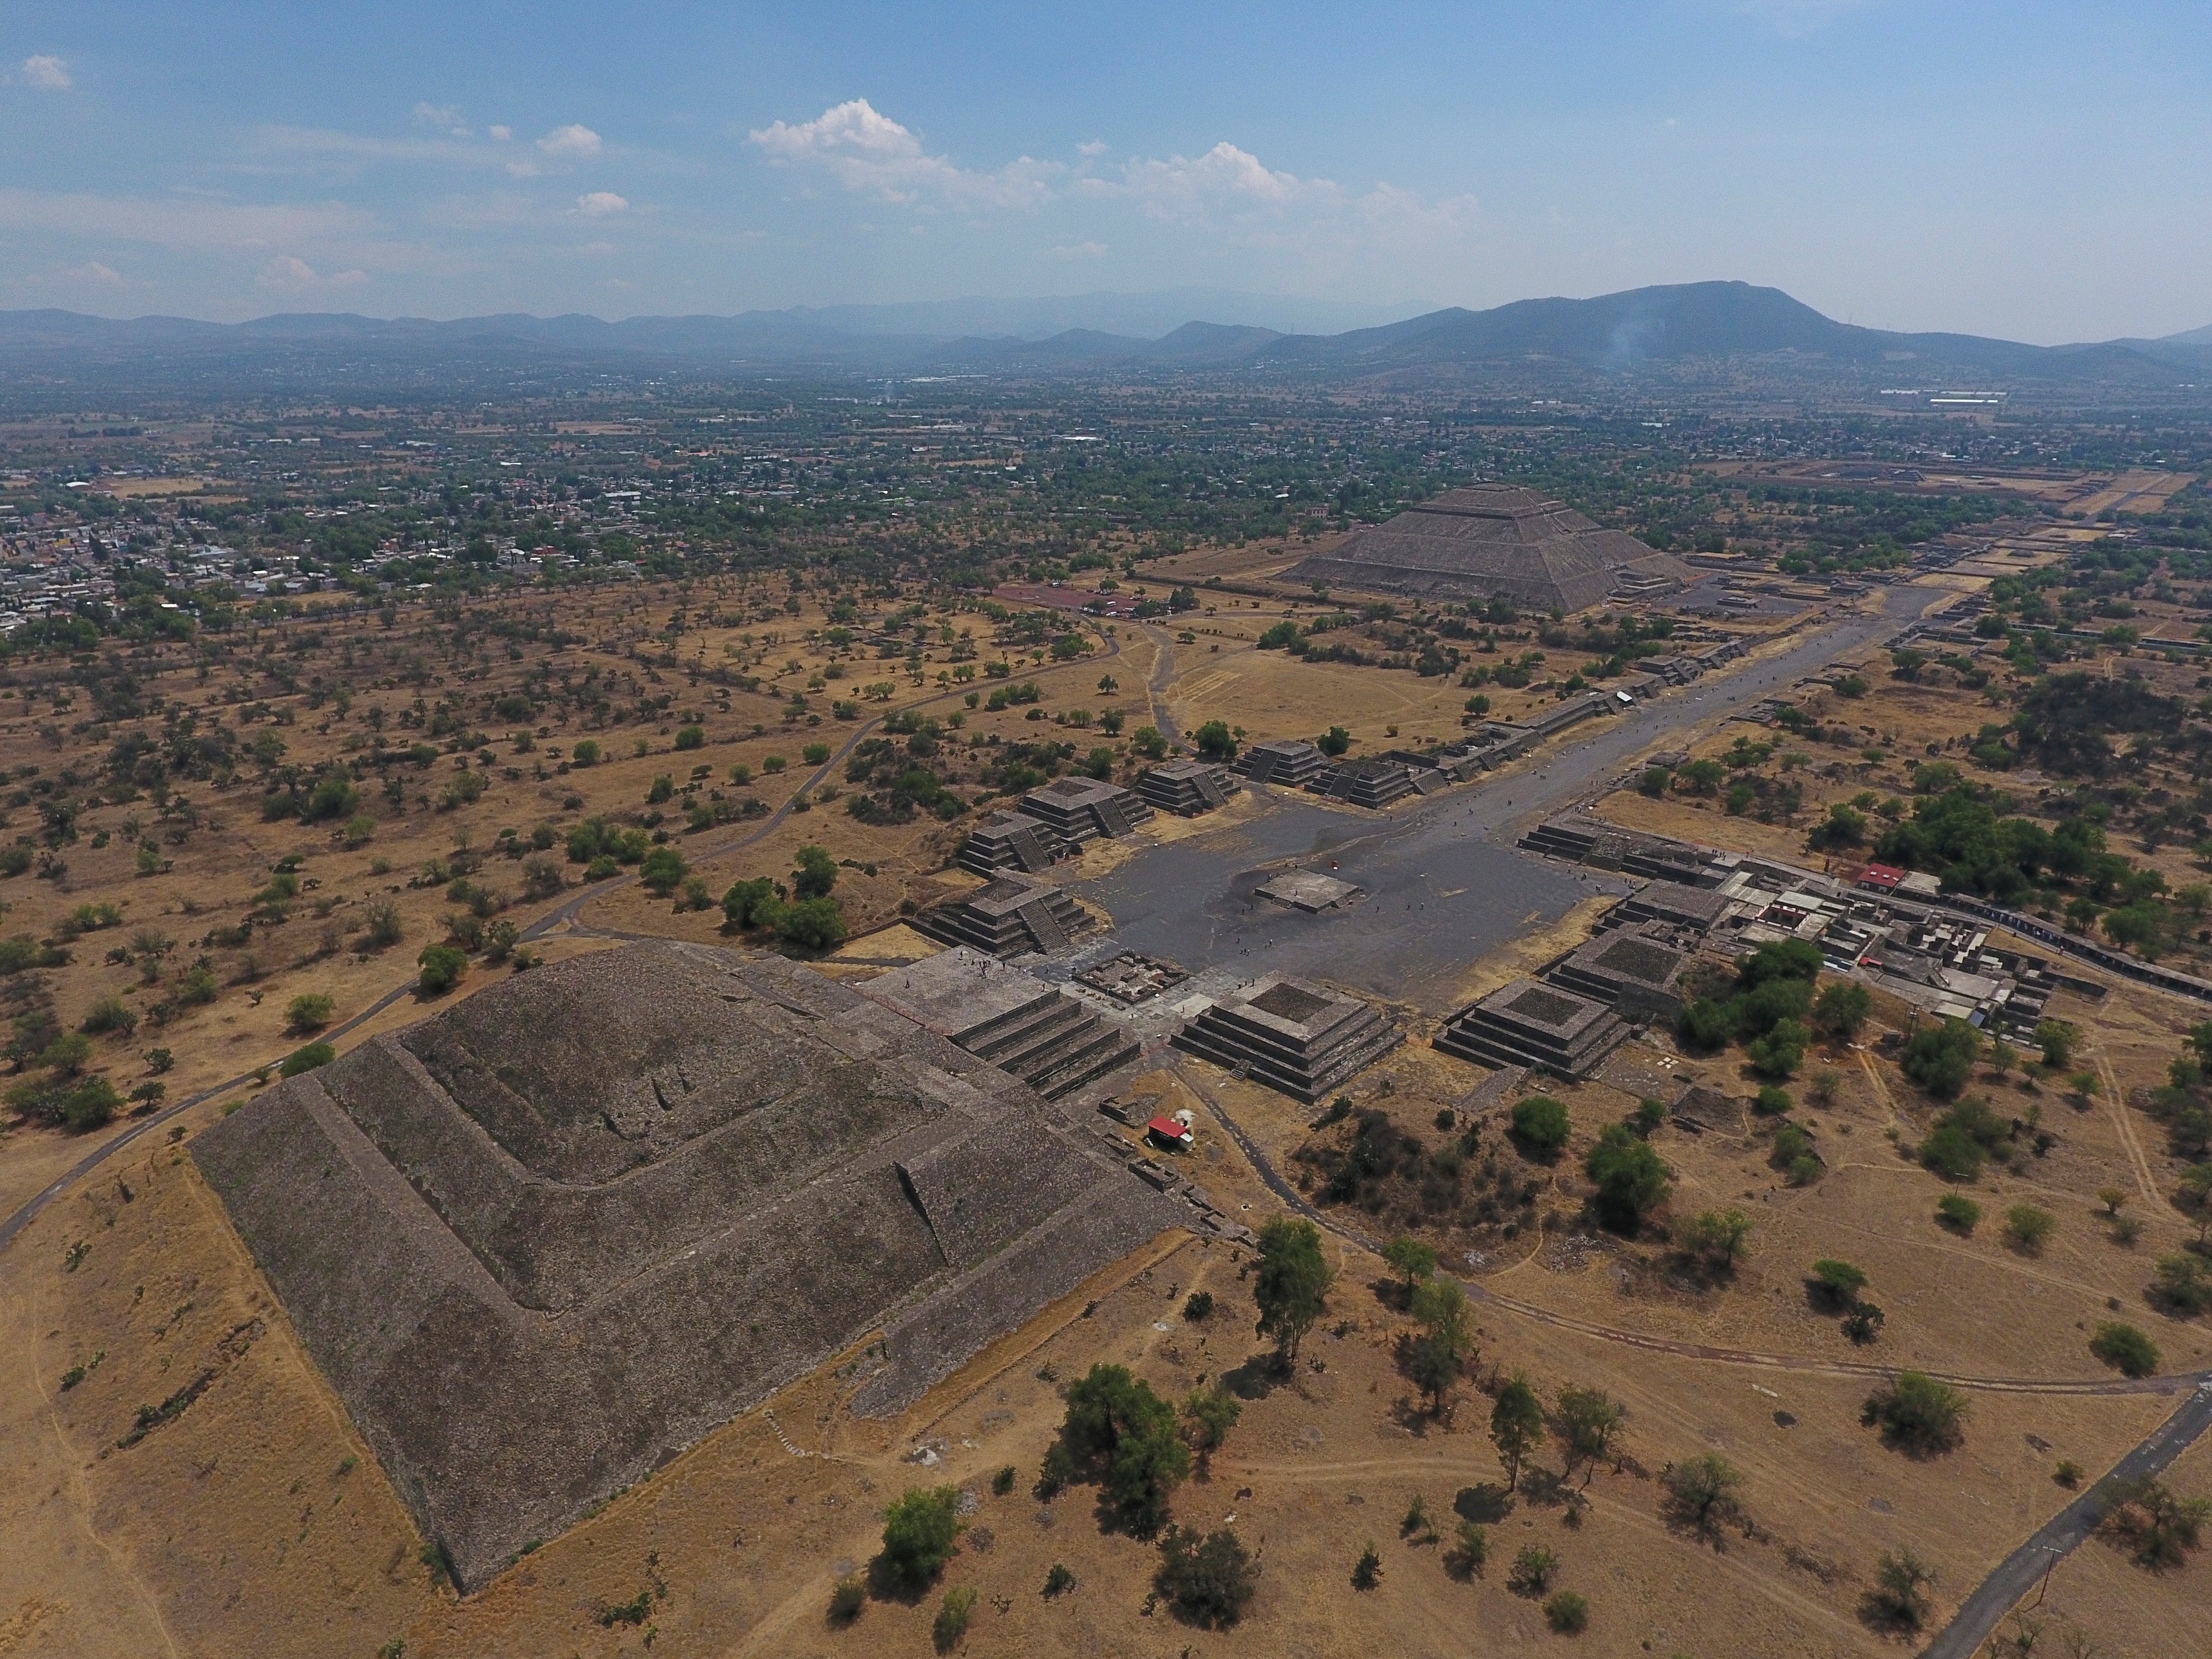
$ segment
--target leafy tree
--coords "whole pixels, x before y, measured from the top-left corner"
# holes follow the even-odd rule
[[[1156,761],[1164,758],[1170,747],[1164,736],[1155,726],[1140,725],[1131,737],[1132,748],[1146,758]]]
[[[335,1047],[328,1042],[317,1042],[302,1048],[286,1058],[280,1068],[281,1075],[285,1078],[294,1077],[331,1063],[337,1059]]]
[[[837,1581],[833,1589],[829,1609],[829,1618],[833,1625],[842,1626],[849,1625],[857,1620],[866,1605],[866,1589],[864,1581],[857,1576],[849,1574]]]
[[[2045,1018],[2038,1023],[2033,1035],[2039,1049],[2043,1064],[2047,1069],[2062,1072],[2067,1068],[2079,1039],[2078,1030],[2069,1023],[2055,1018]]]
[[[796,857],[797,867],[793,872],[793,890],[796,898],[801,901],[826,898],[836,884],[838,872],[836,861],[825,849],[817,845],[809,844],[799,848]]]
[[[2159,1572],[2184,1565],[2189,1554],[2198,1549],[2203,1528],[2212,1520],[2212,1498],[2179,1498],[2155,1478],[2148,1478],[2124,1487],[2102,1524],[2106,1536],[2130,1552],[2136,1564]]]
[[[1278,1215],[1263,1224],[1259,1236],[1260,1261],[1255,1281],[1255,1298],[1260,1311],[1258,1334],[1275,1337],[1283,1364],[1294,1364],[1302,1339],[1326,1310],[1326,1295],[1335,1276],[1323,1253],[1320,1234],[1310,1222]]]
[[[848,933],[841,905],[834,897],[801,899],[779,908],[773,922],[780,941],[805,951],[822,953],[843,943]]]
[[[2147,1377],[2156,1371],[2161,1357],[2156,1345],[2139,1328],[2120,1322],[2104,1322],[2099,1325],[2088,1345],[2093,1356],[2131,1378]]]
[[[294,997],[286,1007],[286,1030],[289,1034],[299,1036],[308,1035],[329,1024],[335,1013],[335,1000],[326,994],[306,993]]]
[[[1907,1078],[1937,1099],[1954,1098],[1970,1079],[1980,1047],[1980,1034],[1965,1020],[1951,1018],[1933,1025],[1923,1026],[1908,1039],[1899,1056],[1899,1066]]]
[[[1541,1406],[1532,1387],[1518,1376],[1503,1386],[1493,1408],[1490,1435],[1509,1475],[1508,1491],[1516,1490],[1518,1474],[1528,1455],[1543,1442],[1546,1434]]]
[[[1259,1567],[1232,1530],[1224,1528],[1201,1536],[1197,1531],[1170,1526],[1161,1541],[1162,1563],[1155,1576],[1154,1589],[1177,1620],[1200,1628],[1226,1630],[1238,1620],[1255,1592]]]
[[[2154,1302],[2176,1314],[2192,1317],[2212,1308],[2212,1274],[2195,1255],[2177,1254],[2159,1260],[2149,1296]]]
[[[1857,1034],[1870,1009],[1870,993],[1865,986],[1850,981],[1838,980],[1823,988],[1814,1000],[1810,1021],[1815,1029],[1830,1036],[1844,1040]]]
[[[1960,1443],[1969,1405],[1960,1392],[1921,1372],[1906,1369],[1881,1384],[1868,1398],[1861,1413],[1863,1425],[1879,1427],[1886,1444],[1918,1458],[1951,1451]]]
[[[1970,1235],[1978,1223],[1982,1212],[1979,1205],[1961,1194],[1946,1194],[1938,1200],[1936,1208],[1939,1224],[1964,1235]]]
[[[957,1646],[968,1631],[978,1596],[976,1589],[970,1586],[956,1586],[946,1590],[933,1625],[933,1644],[939,1654],[947,1654]]]
[[[721,907],[730,926],[739,929],[772,925],[778,906],[773,881],[764,877],[734,882],[721,898]]]
[[[1241,1415],[1241,1403],[1225,1387],[1193,1388],[1182,1403],[1182,1436],[1195,1455],[1200,1477],[1206,1475],[1212,1453],[1220,1447]]]
[[[458,947],[444,945],[431,945],[418,955],[419,985],[422,993],[428,995],[438,995],[450,990],[467,969],[467,954]]]
[[[2008,1243],[2024,1255],[2040,1255],[2049,1237],[2056,1227],[2056,1217],[2050,1212],[2033,1205],[2023,1203],[2012,1206],[2006,1212],[2004,1231]]]
[[[1709,1537],[1716,1534],[1720,1525],[1740,1516],[1741,1508],[1736,1495],[1744,1480],[1741,1472],[1716,1453],[1705,1452],[1666,1467],[1660,1478],[1667,1493],[1663,1504],[1670,1520],[1690,1530]]]
[[[1464,1367],[1472,1346],[1466,1297],[1458,1283],[1448,1279],[1432,1279],[1420,1285],[1412,1298],[1412,1312],[1422,1328],[1421,1334],[1406,1345],[1402,1363],[1408,1377],[1430,1399],[1431,1413],[1441,1415]]]
[[[1938,1116],[1918,1152],[1923,1166],[1950,1181],[1968,1182],[1978,1179],[1987,1157],[2005,1146],[2009,1138],[2009,1126],[1980,1098],[1968,1097]]]
[[[1595,1202],[1603,1224],[1618,1231],[1634,1233],[1649,1212],[1664,1200],[1670,1188],[1665,1168],[1656,1150],[1625,1123],[1608,1126],[1585,1158],[1584,1171],[1596,1188]]]
[[[1365,1547],[1354,1565],[1350,1581],[1355,1590],[1368,1591],[1378,1587],[1382,1574],[1381,1559],[1371,1540]]]
[[[1046,1482],[1053,1486],[1073,1481],[1093,1481],[1101,1486],[1101,1504],[1114,1522],[1136,1537],[1152,1537],[1166,1520],[1168,1496],[1191,1470],[1191,1451],[1179,1435],[1176,1409],[1121,1365],[1099,1364],[1068,1389],[1064,1424],[1045,1464]]]
[[[1463,1579],[1480,1575],[1486,1563],[1489,1544],[1486,1528],[1473,1520],[1461,1519],[1453,1544],[1444,1553],[1443,1559],[1446,1571],[1454,1577]]]
[[[886,1509],[879,1564],[885,1577],[896,1586],[920,1589],[933,1581],[956,1552],[959,1535],[966,1528],[958,1513],[958,1488],[947,1485],[933,1489],[910,1488]]]
[[[689,872],[688,863],[674,847],[663,846],[653,849],[642,860],[640,869],[640,878],[643,884],[657,896],[665,897],[682,884]]]
[[[1932,1610],[1929,1589],[1936,1576],[1908,1547],[1893,1552],[1884,1551],[1878,1562],[1874,1584],[1861,1602],[1861,1617],[1877,1628],[1908,1632],[1918,1632]]]
[[[1575,1591],[1562,1589],[1551,1595],[1543,1604],[1547,1626],[1557,1634],[1580,1634],[1588,1627],[1589,1611],[1587,1598]]]
[[[1417,1282],[1429,1278],[1434,1273],[1439,1255],[1435,1247],[1401,1234],[1386,1244],[1382,1252],[1384,1262],[1402,1277],[1406,1291],[1409,1298]]]
[[[1716,1272],[1730,1270],[1741,1255],[1754,1224],[1744,1212],[1733,1208],[1702,1211],[1676,1224],[1674,1240],[1678,1249]]]
[[[1566,1146],[1571,1127],[1565,1106],[1550,1096],[1528,1096],[1516,1104],[1510,1114],[1510,1133],[1526,1151],[1539,1156],[1553,1156]]]
[[[1814,1281],[1821,1297],[1832,1305],[1847,1307],[1857,1300],[1858,1293],[1869,1281],[1865,1271],[1849,1262],[1834,1259],[1822,1259],[1813,1263],[1812,1269]]]
[[[1559,1566],[1559,1559],[1554,1553],[1540,1546],[1532,1543],[1523,1547],[1517,1555],[1508,1579],[1508,1587],[1516,1594],[1533,1599],[1544,1595],[1549,1589]]]
[[[1588,1487],[1597,1463],[1611,1455],[1615,1440],[1626,1419],[1625,1408],[1601,1390],[1570,1385],[1561,1388],[1554,1417],[1570,1475],[1579,1462],[1584,1468],[1583,1488]]]
[[[1225,763],[1234,759],[1238,750],[1237,742],[1225,722],[1217,720],[1203,723],[1192,734],[1192,740],[1200,759],[1218,763]]]
[[[1353,740],[1349,730],[1340,726],[1331,726],[1324,734],[1316,739],[1316,747],[1325,755],[1333,757],[1339,757],[1346,753]]]
[[[1804,1022],[1787,1017],[1776,1022],[1765,1035],[1746,1044],[1746,1054],[1754,1073],[1765,1079],[1786,1079],[1794,1075],[1801,1066],[1811,1034]]]

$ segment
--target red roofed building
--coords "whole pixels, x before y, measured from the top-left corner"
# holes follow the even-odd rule
[[[1856,885],[1866,890],[1885,893],[1894,892],[1906,872],[1900,868],[1877,864],[1869,864],[1856,877]]]
[[[1187,1150],[1193,1145],[1194,1138],[1188,1127],[1173,1117],[1160,1115],[1151,1119],[1146,1127],[1147,1135],[1176,1150]]]

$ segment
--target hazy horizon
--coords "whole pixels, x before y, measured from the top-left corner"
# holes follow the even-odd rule
[[[1582,10],[1525,4],[1343,9],[1133,5],[1070,16],[1000,7],[830,5],[798,18],[757,8],[613,14],[563,2],[522,15],[404,2],[371,14],[305,16],[254,0],[217,14],[33,0],[0,27],[0,137],[13,164],[0,192],[0,307],[234,320],[298,310],[448,318],[507,312],[621,317],[1212,288],[1412,313],[1718,278],[1778,287],[1836,319],[1903,331],[1954,331],[2044,343],[2169,335],[2212,324],[2212,40],[2186,5],[1911,8],[1899,0],[1658,0]]]

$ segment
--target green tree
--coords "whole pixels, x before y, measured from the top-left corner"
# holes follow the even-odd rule
[[[1717,1273],[1732,1268],[1741,1255],[1753,1224],[1747,1214],[1733,1207],[1723,1210],[1705,1210],[1676,1224],[1674,1240],[1682,1253]]]
[[[2055,1018],[2046,1018],[2039,1022],[2033,1035],[2040,1052],[2042,1063],[2048,1070],[2062,1072],[2067,1068],[2079,1040],[2078,1030],[2067,1022]]]
[[[1185,1396],[1181,1407],[1183,1438],[1196,1455],[1199,1473],[1203,1479],[1207,1473],[1212,1453],[1219,1449],[1241,1416],[1241,1403],[1227,1389],[1217,1385],[1212,1388],[1195,1387]]]
[[[1839,979],[1821,988],[1813,1005],[1811,1022],[1815,1029],[1830,1036],[1844,1040],[1857,1034],[1870,1009],[1870,993],[1865,986]]]
[[[1980,1034],[1966,1021],[1951,1017],[1936,1024],[1923,1026],[1908,1039],[1899,1056],[1899,1066],[1907,1078],[1937,1099],[1954,1098],[1970,1079],[1980,1047]]]
[[[1609,1125],[1585,1158],[1584,1172],[1595,1187],[1595,1203],[1602,1224],[1614,1231],[1632,1233],[1639,1228],[1647,1214],[1664,1200],[1670,1188],[1665,1168],[1656,1150],[1626,1124]]]
[[[1666,1493],[1663,1507],[1670,1520],[1693,1532],[1711,1537],[1721,1524],[1741,1514],[1737,1494],[1742,1483],[1742,1474],[1718,1455],[1708,1451],[1667,1466],[1660,1479]]]
[[[458,947],[444,945],[431,945],[418,955],[419,988],[427,995],[438,995],[450,990],[465,972],[468,963],[467,954]]]
[[[1570,1385],[1561,1388],[1554,1416],[1570,1475],[1578,1463],[1584,1468],[1583,1487],[1587,1489],[1597,1463],[1612,1455],[1615,1440],[1626,1420],[1625,1408],[1601,1390]]]
[[[1168,752],[1168,742],[1164,736],[1156,726],[1148,724],[1139,726],[1131,737],[1132,748],[1147,759],[1157,761],[1164,758]]]
[[[825,898],[832,892],[837,880],[838,868],[835,860],[826,850],[818,845],[809,844],[799,848],[795,860],[797,867],[793,872],[793,889],[795,897],[801,901]]]
[[[1490,1436],[1509,1474],[1509,1492],[1516,1489],[1518,1475],[1527,1455],[1543,1442],[1546,1434],[1541,1406],[1532,1387],[1518,1376],[1503,1386],[1493,1407]]]
[[[1918,1371],[1905,1369],[1881,1384],[1866,1399],[1862,1415],[1863,1425],[1879,1428],[1886,1444],[1918,1458],[1953,1450],[1961,1441],[1968,1406],[1965,1396],[1954,1389]]]
[[[336,1060],[337,1054],[333,1045],[327,1042],[318,1042],[304,1047],[286,1058],[280,1068],[281,1076],[290,1078],[331,1063]]]
[[[2012,1206],[2006,1212],[2004,1231],[2008,1243],[2025,1255],[2040,1255],[2049,1237],[2056,1227],[2056,1217],[2050,1212],[2033,1205],[2023,1203]]]
[[[1319,1232],[1310,1221],[1276,1215],[1263,1224],[1259,1236],[1260,1261],[1255,1281],[1255,1299],[1259,1310],[1258,1334],[1275,1337],[1283,1365],[1294,1364],[1304,1337],[1326,1310],[1326,1295],[1335,1277],[1325,1257]]]
[[[2212,1498],[2180,1498],[2154,1477],[2124,1486],[2102,1525],[2106,1536],[2129,1551],[2136,1564],[2157,1572],[2185,1565],[2189,1554],[2198,1549],[2203,1528],[2212,1518]]]
[[[773,926],[778,905],[773,881],[764,877],[737,881],[723,895],[720,904],[729,925],[735,929]]]
[[[1094,1482],[1102,1488],[1102,1504],[1116,1524],[1134,1536],[1151,1538],[1165,1521],[1170,1493],[1191,1472],[1191,1451],[1179,1435],[1176,1409],[1121,1365],[1098,1364],[1067,1389],[1066,1414],[1059,1437],[1045,1460],[1047,1483]]]
[[[1411,1310],[1422,1331],[1405,1346],[1401,1364],[1409,1378],[1430,1401],[1431,1414],[1442,1415],[1463,1370],[1472,1346],[1471,1325],[1464,1291],[1454,1279],[1432,1278],[1421,1284],[1413,1295]]]
[[[1970,1235],[1978,1223],[1982,1213],[1980,1206],[1972,1200],[1960,1194],[1946,1194],[1938,1200],[1936,1208],[1939,1224],[1960,1234]]]
[[[885,1510],[880,1565],[885,1577],[895,1585],[911,1589],[924,1588],[934,1579],[957,1550],[958,1536],[966,1528],[958,1513],[959,1489],[949,1485],[933,1489],[910,1488]]]
[[[286,1007],[286,1031],[292,1036],[306,1036],[319,1030],[330,1024],[335,1013],[335,1000],[326,994],[304,993],[293,998]]]
[[[777,908],[773,924],[780,941],[801,950],[817,953],[831,950],[842,944],[848,936],[848,927],[839,902],[830,896],[799,900]]]
[[[1206,1534],[1171,1526],[1161,1540],[1161,1564],[1155,1576],[1154,1588],[1177,1620],[1205,1629],[1227,1629],[1239,1620],[1255,1592],[1259,1567],[1232,1530],[1224,1528]]]
[[[1878,1560],[1874,1585],[1862,1601],[1861,1615],[1879,1628],[1908,1632],[1919,1631],[1932,1609],[1928,1590],[1936,1576],[1908,1547],[1893,1552],[1885,1551]]]
[[[1435,1247],[1401,1234],[1393,1239],[1382,1249],[1382,1255],[1385,1263],[1403,1278],[1405,1291],[1410,1299],[1416,1282],[1430,1278],[1437,1265],[1438,1254]]]
[[[2131,1378],[2147,1377],[2157,1370],[2160,1358],[2159,1348],[2140,1328],[2118,1322],[2104,1322],[2099,1325],[2088,1345],[2093,1356]]]
[[[1238,750],[1237,741],[1224,721],[1216,720],[1204,722],[1192,734],[1192,739],[1200,759],[1224,764],[1235,758]]]
[[[1550,1096],[1528,1096],[1516,1104],[1510,1115],[1510,1133],[1525,1150],[1538,1155],[1554,1155],[1566,1146],[1571,1128],[1565,1106]]]
[[[687,862],[675,847],[664,846],[653,848],[641,862],[640,878],[643,884],[657,896],[665,897],[682,885],[690,871]]]

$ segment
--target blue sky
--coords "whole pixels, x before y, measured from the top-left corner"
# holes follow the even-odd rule
[[[1982,4],[1905,0],[1678,0],[1607,5],[969,5],[420,4],[334,7],[14,1],[0,13],[0,305],[235,319],[285,309],[449,316],[492,311],[721,312],[797,304],[1209,286],[1370,302],[1470,305],[1720,276],[1777,284],[1832,315],[1882,327],[1953,329],[2046,342],[2173,331],[2212,323],[2212,27],[2205,4]]]

